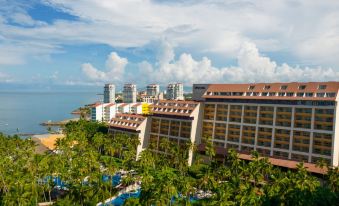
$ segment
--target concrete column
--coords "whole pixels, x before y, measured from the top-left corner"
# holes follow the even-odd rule
[[[293,143],[293,131],[294,127],[295,111],[295,107],[292,107],[292,113],[291,124],[290,137],[289,150],[289,154],[288,159],[291,159],[291,155]]]
[[[275,130],[276,120],[277,106],[274,106],[273,122],[272,135],[271,143],[271,147],[270,156],[273,156],[274,140],[275,140]]]
[[[313,150],[312,152],[313,148],[313,132],[314,128],[315,114],[315,109],[313,106],[312,110],[311,123],[310,141],[309,144],[309,153],[308,162],[311,162],[311,157]]]

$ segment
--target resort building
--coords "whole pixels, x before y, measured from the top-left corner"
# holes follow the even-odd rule
[[[171,84],[168,84],[167,88],[166,97],[167,99],[172,100],[184,100],[184,95],[183,84],[181,83],[175,83]]]
[[[136,103],[137,101],[137,89],[135,84],[125,84],[123,88],[123,99],[124,103]]]
[[[91,120],[94,121],[104,121],[108,122],[110,119],[115,117],[116,113],[116,104],[112,103],[106,103],[100,104],[102,103],[98,103],[91,106]]]
[[[138,157],[141,151],[147,146],[148,142],[149,141],[145,138],[146,136],[145,132],[149,130],[149,123],[146,123],[150,120],[144,116],[136,114],[117,114],[115,118],[112,118],[110,122],[109,133],[110,133],[114,136],[121,133],[130,136],[136,136],[140,139],[140,143],[137,148],[137,157]]]
[[[146,91],[146,95],[149,96],[154,96],[154,97],[158,96],[158,95],[160,92],[160,86],[157,84],[151,84],[147,85]]]
[[[148,114],[150,113],[149,109],[150,105],[146,103],[129,103],[131,104],[123,103],[116,104],[112,103],[108,103],[100,104],[102,103],[97,103],[92,105],[91,112],[91,120],[94,121],[102,121],[109,122],[111,119],[116,117],[116,115],[121,114]]]
[[[297,163],[303,161],[309,171],[319,173],[325,172],[314,166],[318,160],[323,159],[328,162],[330,166],[338,166],[339,146],[339,121],[335,118],[339,116],[338,101],[339,82],[316,82],[300,83],[295,82],[291,83],[268,83],[246,84],[193,84],[193,101],[165,100],[160,100],[154,103],[149,115],[143,117],[148,121],[144,131],[140,131],[143,135],[140,148],[149,148],[157,152],[164,152],[160,143],[163,138],[178,143],[179,147],[189,142],[197,144],[200,152],[204,155],[206,142],[211,140],[216,150],[217,158],[224,160],[228,150],[232,148],[239,152],[241,159],[251,160],[250,152],[254,150],[259,152],[263,156],[268,157],[272,164],[283,167],[295,168]],[[192,151],[190,152],[189,164],[193,162]]]
[[[129,113],[130,111],[130,104],[126,103],[121,103],[117,104],[117,112],[120,113]]]
[[[142,114],[142,103],[135,103],[137,104],[132,104],[130,105],[130,109],[129,113],[136,114]]]
[[[307,83],[266,83],[254,84],[210,84],[202,97],[204,100],[204,111],[201,143],[204,144],[207,137],[211,137],[214,144],[220,154],[224,154],[227,149],[233,148],[241,153],[248,154],[254,149],[264,156],[280,159],[299,161],[314,163],[321,158],[325,160],[332,166],[338,166],[339,144],[339,125],[335,118],[339,115],[338,108],[338,96],[339,82],[311,82]]]
[[[159,100],[163,100],[164,98],[164,94],[161,92],[159,93],[155,96],[148,96],[148,95],[141,98],[141,101],[147,103],[152,104]]]
[[[163,100],[159,101],[153,105],[152,114],[150,118],[151,124],[149,136],[145,138],[149,138],[149,143],[148,147],[153,150],[159,152],[165,152],[161,145],[162,139],[167,139],[172,142],[177,143],[179,147],[186,147],[188,144],[196,142],[201,136],[198,129],[201,125],[201,119],[199,119],[199,115],[201,116],[200,104],[198,102],[190,101],[183,101]],[[189,164],[191,164],[193,159],[192,152],[190,150],[189,159]]]
[[[104,89],[104,103],[115,103],[115,85],[111,84],[105,84]]]

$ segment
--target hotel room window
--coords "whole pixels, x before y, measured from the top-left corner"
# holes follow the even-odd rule
[[[318,89],[321,90],[327,89],[325,88],[328,86],[325,85],[319,85]]]

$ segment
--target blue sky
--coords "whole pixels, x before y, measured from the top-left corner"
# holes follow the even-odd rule
[[[176,1],[160,0],[80,0],[76,1],[62,0],[0,0],[0,86],[8,88],[12,85],[37,85],[48,88],[54,86],[99,86],[106,82],[111,82],[120,85],[127,82],[135,82],[141,87],[148,83],[157,83],[164,85],[170,82],[184,82],[186,86],[196,83],[214,83],[280,81],[330,81],[339,79],[339,1],[281,0],[272,1],[258,0],[254,1],[242,0],[180,0]]]

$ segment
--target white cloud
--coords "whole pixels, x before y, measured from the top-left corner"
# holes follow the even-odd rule
[[[312,60],[311,65],[324,64],[335,67],[339,67],[339,58],[331,58],[338,54],[337,40],[339,35],[338,1],[280,0],[273,1],[259,0],[251,2],[246,0],[232,1],[209,0],[189,1],[124,0],[81,0],[77,1],[61,0],[45,0],[46,3],[55,8],[79,17],[79,21],[58,20],[48,25],[42,25],[31,28],[19,28],[0,23],[0,35],[3,34],[9,38],[18,38],[29,41],[33,40],[55,45],[87,43],[94,43],[107,44],[113,47],[140,47],[161,37],[165,37],[187,51],[202,53],[206,55],[219,55],[225,58],[237,58],[237,52],[245,41],[255,42],[258,48],[263,52],[271,51],[288,53],[298,58],[295,62],[303,62]],[[18,19],[29,24],[31,18],[21,14]]]
[[[32,19],[32,17],[24,12],[17,12],[15,13],[10,15],[10,19],[14,22],[21,25],[28,26],[37,26],[48,25],[45,22],[39,21]]]
[[[82,70],[85,75],[91,80],[97,82],[101,82],[110,81],[118,82],[122,81],[123,76],[125,71],[125,68],[128,62],[129,61],[125,58],[120,57],[117,53],[113,52],[107,57],[107,58],[105,66],[106,67],[106,71],[102,71],[97,69],[94,67],[89,63],[84,63],[82,66]]]
[[[76,20],[56,20],[49,24],[34,20],[27,14],[25,6],[15,4],[14,1],[5,0],[3,6],[0,1],[0,65],[6,65],[25,64],[30,57],[48,59],[49,55],[61,51],[64,45],[93,44],[102,44],[109,45],[115,48],[134,48],[139,49],[152,42],[162,39],[167,39],[161,42],[156,53],[156,63],[150,60],[137,63],[139,71],[128,71],[126,67],[128,60],[112,52],[107,59],[105,67],[101,70],[88,63],[82,64],[82,70],[91,83],[107,81],[136,81],[151,82],[160,81],[164,83],[171,81],[182,81],[188,84],[195,82],[232,82],[285,81],[337,80],[339,68],[339,26],[339,1],[279,0],[273,1],[261,0],[253,1],[241,0],[237,1],[229,0],[164,1],[152,0],[81,0],[77,1],[61,0],[43,0],[51,6],[80,18]],[[227,63],[237,61],[234,66],[218,67],[212,63],[212,59],[219,59],[218,66],[223,57]],[[293,58],[293,64],[288,58],[284,64],[279,58],[280,54],[287,54]],[[276,62],[264,55],[273,50]],[[175,56],[173,45],[185,53]],[[10,25],[9,21],[14,21],[24,27]],[[301,67],[297,64],[306,65],[323,65],[321,66]],[[198,59],[192,56],[206,56]]]
[[[301,81],[322,81],[339,80],[339,72],[330,68],[323,68],[319,67],[315,68],[305,67],[292,67],[285,63],[280,66],[269,58],[261,55],[254,43],[245,42],[241,47],[238,53],[237,60],[238,65],[218,68],[214,66],[209,58],[204,57],[200,60],[195,60],[190,54],[184,53],[180,55],[178,59],[172,58],[168,58],[166,63],[163,61],[164,57],[160,56],[154,65],[148,62],[141,62],[139,65],[139,69],[141,73],[147,74],[148,78],[148,82],[158,81],[164,84],[174,81],[178,81],[183,82],[190,86],[193,83],[209,83],[250,82],[258,82]],[[163,55],[170,54],[172,49],[167,42],[167,47],[161,47],[165,50]]]
[[[0,73],[0,82],[12,82],[13,81],[12,77],[5,73],[1,72]]]

